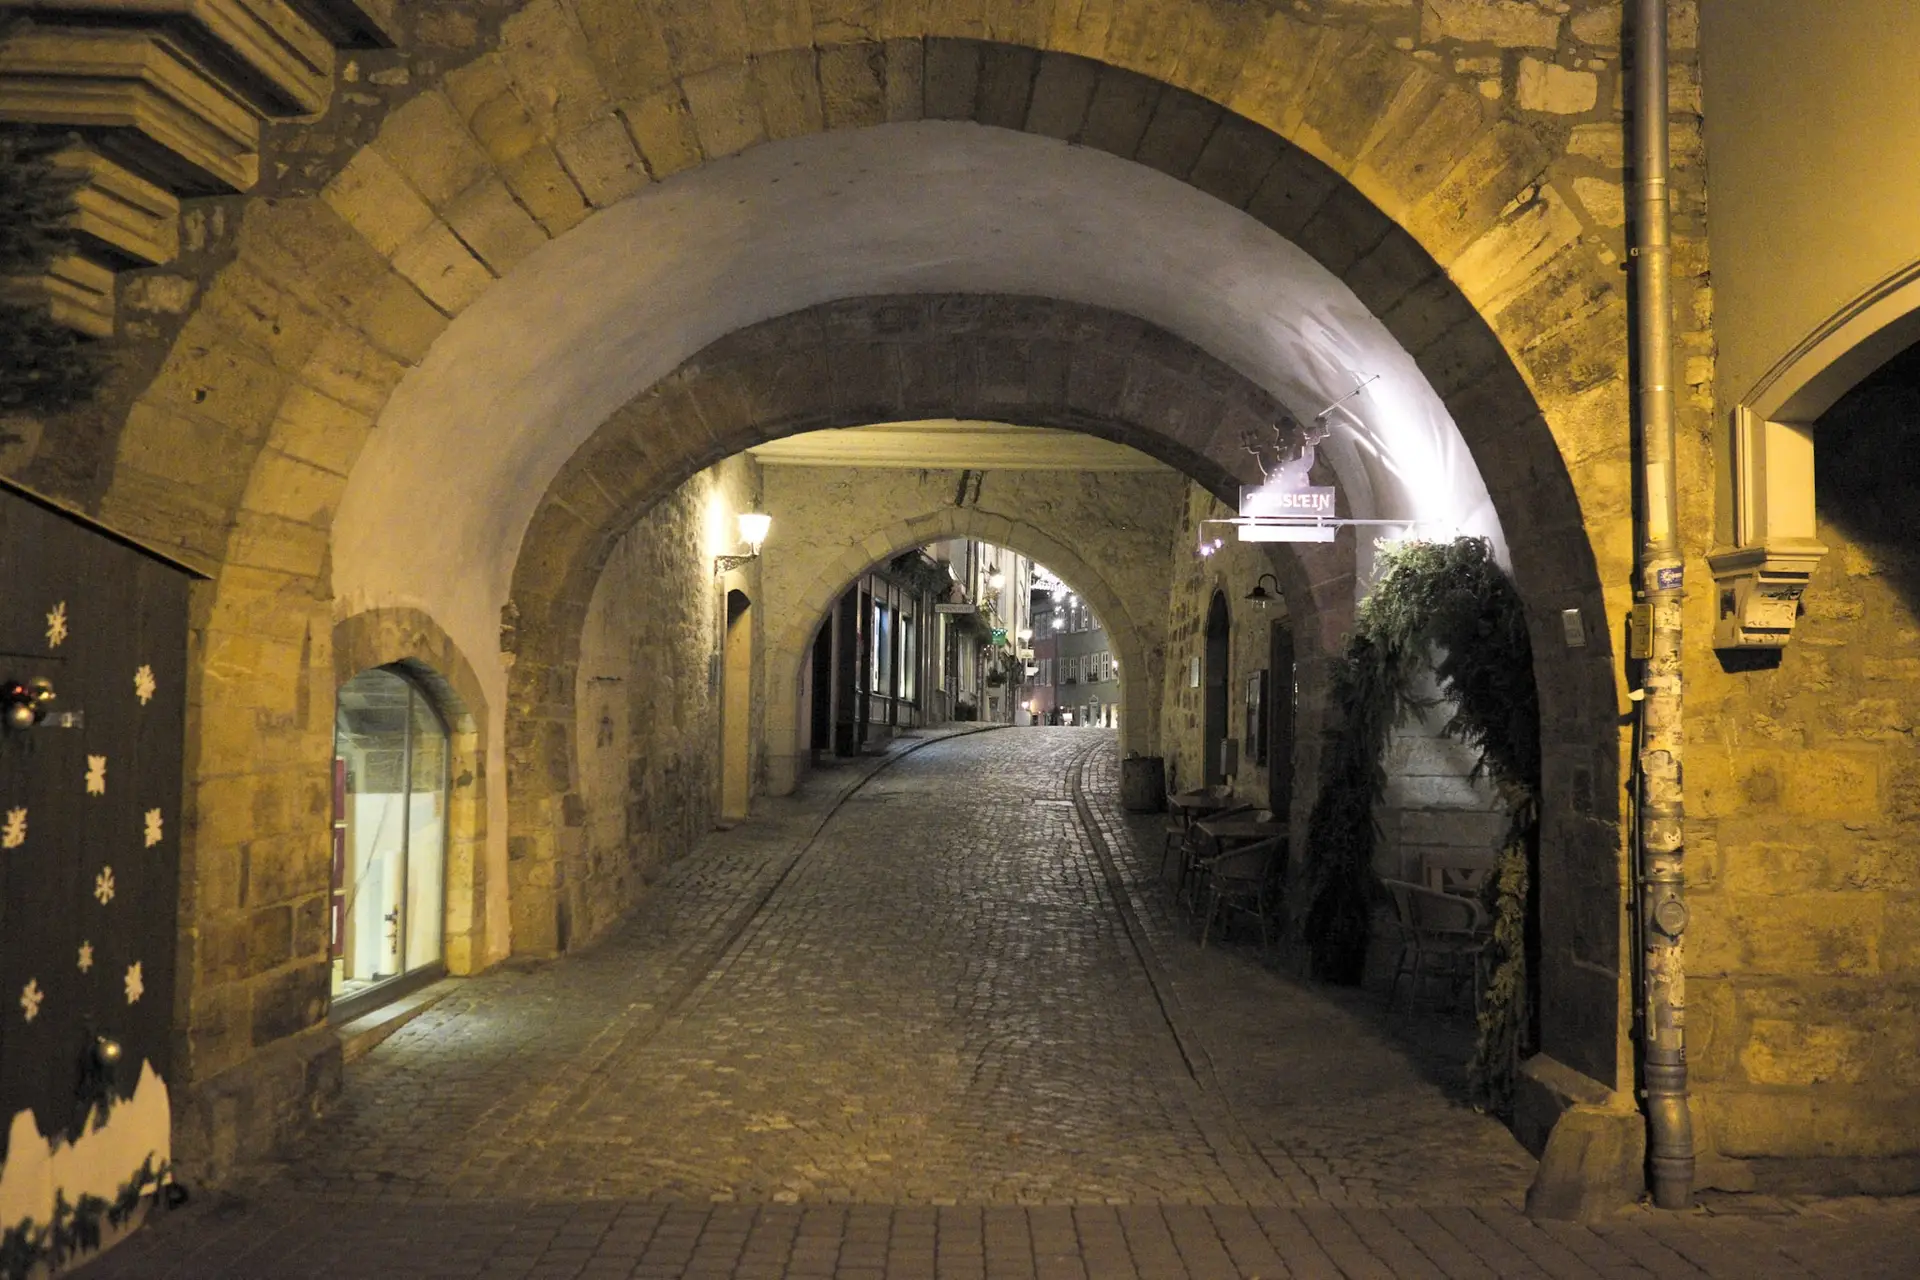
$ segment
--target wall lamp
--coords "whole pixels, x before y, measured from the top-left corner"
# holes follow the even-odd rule
[[[1273,601],[1283,598],[1276,576],[1271,573],[1262,573],[1257,581],[1255,588],[1243,598],[1263,611]],[[1264,584],[1271,580],[1274,584],[1273,592],[1269,592]]]
[[[750,547],[749,553],[744,555],[721,555],[714,558],[714,572],[716,576],[730,570],[737,569],[758,558],[770,530],[771,516],[763,513],[743,512],[737,515],[739,539]]]

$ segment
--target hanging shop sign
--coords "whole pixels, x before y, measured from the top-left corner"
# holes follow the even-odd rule
[[[1317,443],[1326,436],[1324,429],[1305,435],[1298,455],[1268,472],[1260,485],[1241,488],[1239,511],[1239,540],[1250,542],[1331,542],[1337,533],[1336,487],[1311,485],[1309,476],[1315,461]]]
[[[963,602],[956,603],[937,602],[935,608],[937,613],[952,614],[972,614],[978,611],[976,604]]]

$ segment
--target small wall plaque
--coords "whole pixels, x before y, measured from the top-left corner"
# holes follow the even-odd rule
[[[1561,619],[1566,647],[1570,649],[1584,648],[1587,644],[1583,619],[1580,610],[1575,607],[1561,611]]]

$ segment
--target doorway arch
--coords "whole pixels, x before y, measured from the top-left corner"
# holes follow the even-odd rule
[[[753,697],[753,638],[754,620],[752,599],[737,586],[726,591],[721,661],[721,818],[731,820],[748,816],[753,780],[753,745],[751,717]]]
[[[1231,647],[1231,617],[1224,594],[1217,590],[1212,594],[1206,618],[1203,666],[1203,780],[1208,787],[1224,784],[1234,770],[1234,762],[1228,759],[1229,723],[1229,674]]]

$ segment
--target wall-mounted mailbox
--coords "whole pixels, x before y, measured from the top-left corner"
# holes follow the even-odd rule
[[[1722,517],[1731,517],[1720,536],[1732,539],[1708,556],[1715,583],[1715,648],[1720,649],[1781,649],[1789,642],[1812,574],[1828,550],[1816,537],[1813,439],[1806,425],[1767,420],[1742,406],[1733,415]]]

